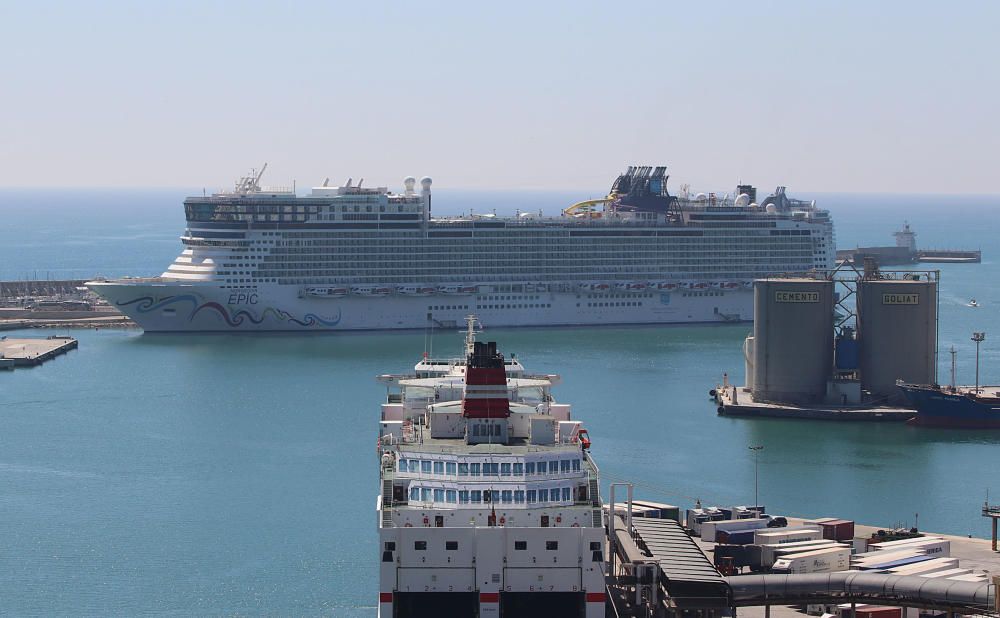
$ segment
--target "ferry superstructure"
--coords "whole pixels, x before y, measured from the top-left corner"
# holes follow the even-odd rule
[[[349,181],[336,188],[327,182],[301,197],[292,189],[260,187],[260,173],[242,178],[231,191],[185,199],[184,250],[160,277],[93,281],[87,285],[148,331],[207,331],[399,329],[458,326],[470,311],[492,326],[637,324],[752,320],[753,278],[833,268],[835,253],[833,225],[828,213],[809,202],[788,199],[783,187],[758,204],[754,187],[739,185],[735,197],[668,193],[666,167],[631,167],[615,181],[608,197],[576,203],[557,216],[432,216],[431,178],[406,178],[402,194]]]
[[[442,616],[593,618],[605,616],[605,542],[597,467],[589,453],[590,440],[580,422],[572,418],[570,405],[555,402],[550,390],[560,379],[555,375],[531,375],[516,360],[503,358],[494,344],[473,341],[470,324],[466,358],[447,362],[421,361],[413,374],[379,376],[390,392],[382,407],[378,443],[380,490],[376,503],[379,544],[379,615],[385,618],[435,617]]]

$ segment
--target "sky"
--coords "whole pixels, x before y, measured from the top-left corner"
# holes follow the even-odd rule
[[[308,186],[352,178],[399,189],[404,175],[433,176],[435,187],[604,190],[628,164],[668,165],[673,189],[686,182],[699,191],[729,188],[741,180],[769,190],[779,184],[807,191],[995,194],[1000,135],[999,2],[965,2],[522,2],[24,2],[0,1],[0,187],[221,187],[262,162],[270,163],[264,184]]]

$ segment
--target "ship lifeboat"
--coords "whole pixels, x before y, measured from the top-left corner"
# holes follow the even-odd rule
[[[435,288],[426,286],[402,286],[397,289],[397,293],[402,295],[421,296],[431,295],[435,292]]]
[[[721,284],[721,288],[726,290],[730,290],[737,289],[741,287],[741,283],[737,281],[726,281]]]
[[[679,284],[675,282],[660,282],[656,284],[656,290],[667,291],[671,291],[676,290],[679,286]]]
[[[300,296],[303,296],[319,298],[337,298],[346,296],[349,292],[349,288],[343,287],[317,286],[311,286],[306,288],[305,288]]]
[[[462,295],[473,294],[478,291],[478,286],[458,285],[443,285],[438,288],[438,292],[442,294],[453,295]]]
[[[690,289],[697,290],[704,290],[709,288],[710,284],[708,282],[700,281],[698,282],[692,282],[690,285]]]
[[[623,282],[621,283],[617,283],[615,287],[617,290],[626,291],[641,291],[647,289],[648,284],[644,282]]]
[[[754,281],[752,280],[745,280],[741,282],[742,286],[743,287],[747,289],[753,289],[754,285]]]
[[[374,286],[355,286],[351,288],[351,294],[362,296],[388,296],[392,291],[392,289],[388,287]]]
[[[611,290],[611,285],[607,283],[589,283],[585,289],[589,291],[600,292],[605,292]]]

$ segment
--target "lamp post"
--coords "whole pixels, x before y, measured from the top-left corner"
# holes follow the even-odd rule
[[[974,332],[971,339],[976,343],[976,366],[975,393],[979,395],[979,369],[980,349],[980,345],[985,339],[985,332]]]
[[[752,445],[747,448],[754,452],[754,508],[759,517],[759,511],[757,511],[759,504],[758,494],[759,478],[758,470],[759,452],[764,449],[764,445]]]

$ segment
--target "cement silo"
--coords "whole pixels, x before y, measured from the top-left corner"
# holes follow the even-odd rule
[[[937,282],[927,280],[891,280],[871,279],[859,281],[857,308],[858,317],[859,365],[862,389],[871,393],[875,399],[886,398],[891,404],[901,404],[906,401],[895,384],[898,379],[909,383],[928,384],[934,383],[936,378]]]
[[[753,400],[781,403],[804,404],[821,402],[825,398],[827,382],[832,374],[833,352],[833,335],[834,283],[830,281],[801,278],[759,280],[755,282],[755,309],[753,343]]]

